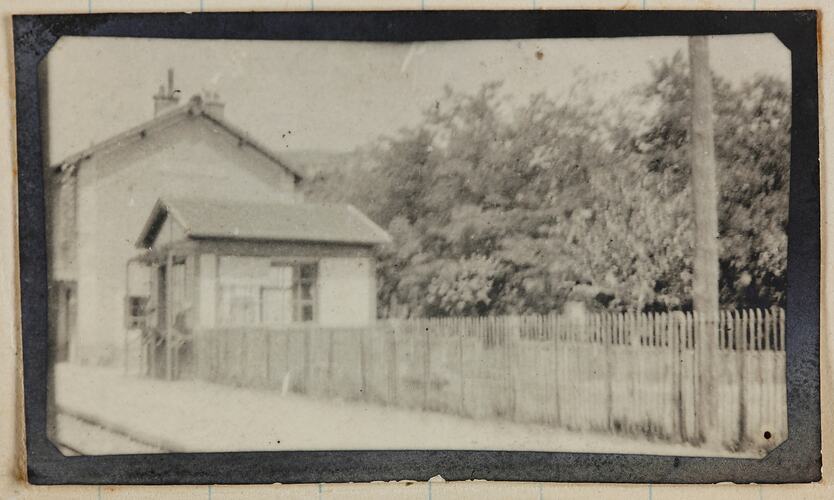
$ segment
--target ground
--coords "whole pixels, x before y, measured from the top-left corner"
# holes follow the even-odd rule
[[[730,455],[726,452],[709,451],[682,444],[672,444],[604,434],[576,433],[544,426],[477,420],[437,413],[419,412],[356,402],[320,400],[274,391],[238,388],[198,381],[169,382],[142,378],[113,369],[84,367],[63,363],[56,366],[56,394],[58,437],[68,453],[96,454],[285,450],[368,449],[419,449],[508,450],[656,454],[686,456]]]

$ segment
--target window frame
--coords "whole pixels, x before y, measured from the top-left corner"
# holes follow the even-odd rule
[[[125,323],[125,328],[129,330],[134,329],[145,329],[147,322],[146,309],[150,301],[150,297],[145,295],[129,295],[125,295],[125,301],[124,305],[125,309],[124,313]],[[138,314],[134,314],[133,306],[134,300],[139,300],[143,303],[140,304]]]
[[[238,255],[218,255],[218,278],[216,282],[216,289],[218,305],[221,303],[223,294],[227,293],[227,289],[236,285],[224,284],[219,275],[220,270],[219,265],[221,258],[249,258],[262,259],[271,267],[289,267],[292,271],[289,288],[284,288],[261,284],[253,284],[252,288],[257,290],[254,296],[257,310],[255,314],[256,321],[252,324],[244,324],[226,323],[225,318],[217,317],[218,326],[227,327],[290,328],[307,325],[316,325],[319,321],[319,289],[320,263],[319,259],[304,258]],[[286,323],[268,323],[264,320],[269,316],[265,310],[264,292],[275,290],[287,290],[290,294],[290,321]],[[313,310],[310,319],[303,320],[304,310],[307,306]],[[303,298],[303,289],[306,284],[310,287],[309,298]],[[309,275],[301,270],[310,269]]]
[[[292,283],[293,293],[293,324],[317,324],[319,308],[318,294],[319,286],[318,282],[319,272],[319,264],[317,260],[310,262],[297,262],[293,263],[293,279]],[[304,320],[304,308],[308,306],[312,308],[312,314],[310,320]],[[304,298],[302,292],[305,284],[310,285],[310,298]],[[312,268],[312,277],[305,278],[302,271],[304,267]]]

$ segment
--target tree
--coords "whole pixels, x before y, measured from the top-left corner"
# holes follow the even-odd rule
[[[540,93],[521,103],[503,94],[501,85],[493,82],[471,95],[448,89],[425,111],[422,123],[381,139],[362,151],[361,168],[332,172],[314,180],[308,190],[316,199],[351,202],[391,233],[396,243],[379,251],[379,304],[382,314],[425,316],[558,312],[567,300],[583,300],[591,310],[657,311],[691,309],[693,256],[688,121],[688,68],[680,54],[654,67],[652,81],[611,103],[594,100],[592,88],[555,99]],[[779,303],[783,300],[789,130],[789,90],[780,80],[761,77],[735,88],[715,78],[716,154],[720,172],[721,300],[724,307]]]
[[[785,82],[770,76],[757,76],[735,88],[713,75],[714,115],[719,191],[719,226],[720,304],[726,308],[784,306],[786,290],[788,177],[790,164],[790,89]],[[652,170],[669,173],[673,189],[685,189],[685,180],[690,174],[690,164],[687,154],[690,139],[688,129],[690,99],[688,69],[682,56],[677,54],[653,68],[653,83],[643,93],[645,107],[657,106],[657,113],[647,118],[649,128],[641,135],[621,140],[634,151],[644,155]]]

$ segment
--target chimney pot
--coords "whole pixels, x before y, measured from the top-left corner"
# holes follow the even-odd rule
[[[204,91],[205,96],[203,100],[203,109],[213,116],[220,118],[222,118],[224,114],[225,103],[221,101],[217,92],[213,91]]]
[[[179,92],[174,90],[174,75],[173,68],[169,68],[167,73],[168,87],[166,92],[164,84],[159,86],[159,92],[153,96],[154,104],[154,117],[158,116],[162,113],[176,106],[179,102]]]

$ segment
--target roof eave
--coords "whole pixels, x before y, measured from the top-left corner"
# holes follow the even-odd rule
[[[304,180],[304,176],[293,167],[289,165],[284,161],[272,150],[253,138],[242,130],[222,118],[211,113],[204,109],[200,109],[200,113],[205,117],[211,121],[222,127],[238,139],[243,142],[249,145],[275,163],[293,175],[295,183],[298,183]]]
[[[293,175],[295,184],[303,181],[304,177],[299,171],[285,162],[273,151],[251,137],[242,130],[231,124],[227,121],[207,111],[200,103],[190,100],[185,104],[161,114],[141,124],[124,131],[65,158],[61,161],[50,166],[50,169],[55,170],[72,165],[76,165],[90,158],[95,154],[114,146],[127,139],[142,135],[150,129],[160,126],[168,121],[190,115],[202,116],[215,123],[240,140],[250,145],[274,163]]]
[[[361,211],[351,204],[347,204],[347,209],[356,215],[361,220],[372,229],[372,230],[379,238],[381,242],[380,245],[393,243],[393,239],[388,232],[373,221]]]
[[[145,132],[149,129],[158,127],[185,116],[193,112],[194,103],[190,102],[182,106],[175,108],[138,125],[130,128],[120,133],[103,140],[83,150],[69,156],[65,158],[61,161],[50,166],[51,169],[58,169],[67,166],[76,165],[90,158],[94,155],[109,148],[117,146],[127,139],[131,139],[137,136],[141,138]]]
[[[211,241],[225,240],[230,241],[256,242],[265,244],[272,243],[322,244],[350,246],[375,247],[386,244],[392,241],[370,240],[350,240],[322,239],[275,237],[243,236],[208,234],[188,234],[189,238],[194,240]]]
[[[135,243],[135,248],[147,250],[152,247],[152,239],[155,237],[151,234],[158,223],[157,224],[158,219],[164,216],[167,216],[167,211],[164,203],[162,199],[158,199],[153,208],[141,231],[139,236]]]
[[[183,217],[175,207],[168,203],[163,198],[159,198],[152,209],[151,213],[141,231],[139,237],[135,243],[135,248],[146,249],[151,248],[158,234],[159,229],[169,216],[173,218],[182,228],[184,233],[187,238],[191,238],[191,230],[187,220]]]

